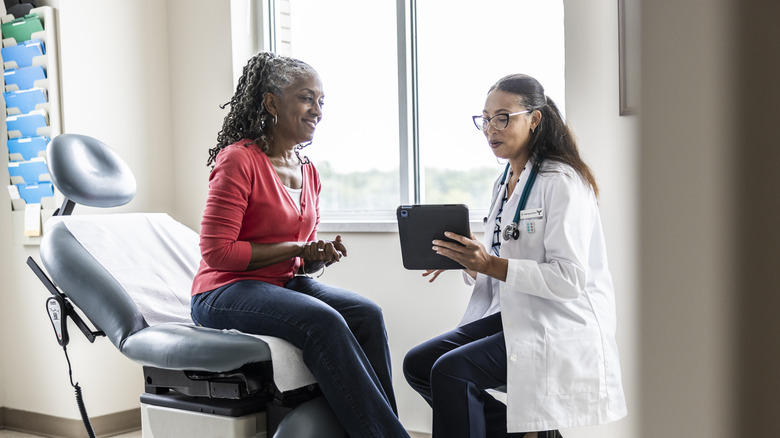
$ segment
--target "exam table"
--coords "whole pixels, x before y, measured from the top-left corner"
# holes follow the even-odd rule
[[[94,138],[73,134],[63,134],[54,138],[47,147],[46,156],[52,181],[65,198],[62,206],[46,224],[40,247],[40,257],[46,273],[30,258],[28,263],[52,294],[52,305],[64,315],[52,320],[61,346],[67,344],[67,315],[91,341],[103,334],[126,357],[143,366],[145,392],[141,395],[142,433],[144,438],[210,437],[343,438],[345,433],[317,388],[315,380],[303,363],[301,351],[282,339],[195,326],[189,316],[190,287],[200,259],[198,234],[164,213],[141,213],[70,215],[76,204],[104,208],[124,205],[134,197],[136,186],[133,174],[121,158],[107,146]],[[95,328],[91,330],[72,307],[78,309]]]

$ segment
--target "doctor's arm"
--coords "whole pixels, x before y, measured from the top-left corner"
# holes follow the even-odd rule
[[[477,273],[480,273],[505,281],[507,273],[508,260],[489,254],[482,243],[474,237],[473,233],[468,237],[449,232],[445,232],[445,236],[456,241],[458,243],[441,240],[433,240],[433,250],[439,254],[458,262],[466,268],[466,272],[474,279]]]
[[[595,203],[589,188],[583,185],[577,176],[559,175],[549,181],[544,194],[547,218],[544,240],[545,259],[540,261],[525,259],[510,259],[497,257],[489,254],[481,243],[472,235],[467,237],[445,232],[446,237],[456,240],[459,244],[438,240],[434,240],[434,250],[440,254],[457,261],[468,268],[505,282],[506,290],[533,295],[557,301],[568,301],[576,299],[584,290],[586,282],[585,268],[588,264],[588,254],[592,232],[595,221]]]

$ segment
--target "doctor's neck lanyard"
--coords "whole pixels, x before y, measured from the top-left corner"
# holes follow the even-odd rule
[[[507,241],[511,238],[517,240],[520,234],[518,226],[521,212],[525,207],[532,187],[538,174],[542,159],[534,163],[530,174],[526,182],[512,222],[503,229],[502,236],[505,241]],[[500,183],[499,188],[494,197],[490,210],[491,212],[499,196],[500,196],[501,188],[505,183],[510,169],[510,164],[507,164]]]

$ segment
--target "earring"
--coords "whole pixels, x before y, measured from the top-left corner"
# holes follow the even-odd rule
[[[277,124],[277,115],[273,115],[272,124],[275,125]]]

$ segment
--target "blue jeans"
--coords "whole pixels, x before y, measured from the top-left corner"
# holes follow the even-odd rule
[[[523,433],[507,434],[507,407],[484,390],[505,386],[507,377],[506,349],[501,317],[498,313],[459,327],[413,348],[407,354],[404,360],[403,370],[407,382],[426,400],[433,410],[433,438],[523,437]]]
[[[391,361],[382,311],[375,303],[355,293],[323,284],[310,278],[297,276],[282,287],[259,281],[244,280],[193,296],[191,304],[193,321],[201,325],[218,329],[235,329],[247,333],[268,335],[284,339],[302,350],[304,362],[315,377],[324,396],[348,434],[353,438],[368,437],[409,437],[398,419],[391,377]]]

